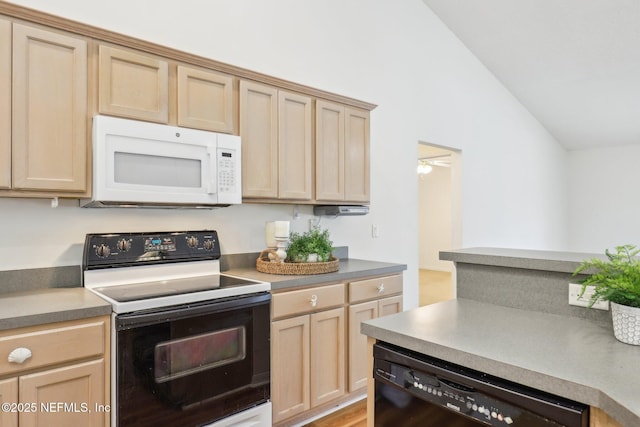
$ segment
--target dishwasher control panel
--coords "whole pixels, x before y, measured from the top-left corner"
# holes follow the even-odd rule
[[[374,421],[376,427],[391,425],[430,427],[446,425],[474,426],[478,424],[494,426],[549,427],[553,426],[584,427],[588,425],[589,411],[588,406],[454,364],[384,343],[374,345],[375,412]]]
[[[522,410],[516,407],[476,392],[471,388],[401,365],[385,361],[376,360],[374,373],[376,378],[398,386],[420,399],[440,406],[494,426],[517,425],[516,421],[522,422],[524,417],[529,422],[538,417],[533,414],[524,414]]]

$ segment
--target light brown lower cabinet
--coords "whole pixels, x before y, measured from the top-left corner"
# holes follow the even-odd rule
[[[272,349],[272,367],[271,371],[272,381],[271,396],[273,404],[273,421],[277,422],[308,410],[310,406],[310,391],[309,387],[310,373],[310,361],[309,357],[310,345],[309,337],[310,321],[309,316],[300,316],[292,318],[273,322],[271,331]]]
[[[310,357],[311,361],[310,368],[311,406],[314,407],[330,401],[345,394],[345,311],[344,307],[334,309],[312,314],[310,318]]]
[[[273,422],[276,427],[295,425],[314,415],[330,410],[339,404],[364,395],[368,377],[366,336],[360,334],[360,321],[402,311],[402,275],[367,278],[349,283],[328,284],[273,293],[271,339],[272,345],[271,394],[273,406]],[[356,304],[347,305],[348,301]]]
[[[5,403],[13,404],[18,402],[18,378],[10,378],[5,380],[0,380],[0,402]],[[16,411],[8,411],[4,409],[0,411],[0,427],[14,427],[18,425],[18,418],[17,405],[16,407]]]
[[[273,321],[271,329],[272,351],[272,387],[273,421],[275,423],[288,419],[344,395],[345,391],[345,296],[343,283],[281,293],[273,295],[272,310],[275,316],[284,317],[295,314],[296,316]]]
[[[349,283],[349,331],[348,341],[349,345],[348,354],[348,391],[352,392],[365,388],[370,374],[367,365],[367,337],[360,333],[360,323],[365,321],[402,311],[402,275],[395,275],[356,281]]]
[[[0,401],[7,405],[0,413],[0,427],[83,426],[92,427],[106,427],[110,425],[109,364],[109,352],[110,320],[109,316],[57,323],[0,332],[0,354],[5,355],[0,362]],[[22,362],[10,362],[7,356],[17,349],[28,349],[32,355]]]
[[[616,421],[606,413],[600,409],[595,407],[590,407],[590,427],[624,427]]]

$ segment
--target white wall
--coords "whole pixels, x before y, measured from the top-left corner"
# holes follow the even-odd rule
[[[573,151],[569,153],[569,215],[571,219],[568,225],[569,235],[569,249],[576,251],[598,253],[603,253],[605,249],[627,244],[640,245],[640,168],[638,164],[640,157],[640,146],[622,146],[618,147]]]
[[[448,261],[440,261],[439,256],[439,251],[452,249],[452,191],[451,168],[434,166],[431,173],[418,177],[418,207],[419,217],[418,222],[419,244],[419,268],[443,271],[452,271],[452,263]]]
[[[407,263],[405,301],[407,309],[417,304],[418,234],[417,218],[416,143],[421,140],[462,150],[462,245],[540,248],[561,248],[566,244],[565,223],[565,153],[541,126],[468,51],[420,0],[322,0],[218,0],[214,2],[151,0],[64,0],[15,0],[16,3],[286,79],[379,104],[371,115],[371,215],[323,220],[336,244],[349,244],[352,257]],[[45,201],[0,200],[0,260],[2,269],[72,264],[80,263],[80,246],[86,232],[211,227],[225,232],[220,234],[226,253],[261,250],[264,221],[290,216],[291,207],[241,206],[214,212],[86,210],[67,205],[52,211]],[[379,226],[380,238],[371,238],[371,223]]]

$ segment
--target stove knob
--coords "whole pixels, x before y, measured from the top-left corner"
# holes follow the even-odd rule
[[[96,253],[98,257],[105,258],[109,256],[110,254],[110,250],[109,246],[104,244],[101,244],[96,247]]]
[[[204,246],[205,250],[212,250],[214,246],[214,244],[212,240],[205,240],[204,242]]]
[[[130,240],[122,239],[118,241],[117,246],[118,249],[123,252],[127,252],[131,247],[131,242]]]
[[[187,239],[187,243],[189,247],[194,248],[198,246],[198,238],[195,236],[189,236]]]

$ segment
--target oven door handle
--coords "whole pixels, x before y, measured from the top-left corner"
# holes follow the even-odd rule
[[[271,295],[269,292],[262,292],[243,296],[226,298],[199,302],[164,308],[152,309],[118,315],[115,317],[115,327],[116,331],[124,330],[166,322],[170,320],[178,320],[191,317],[213,313],[218,313],[261,305],[270,303]]]

